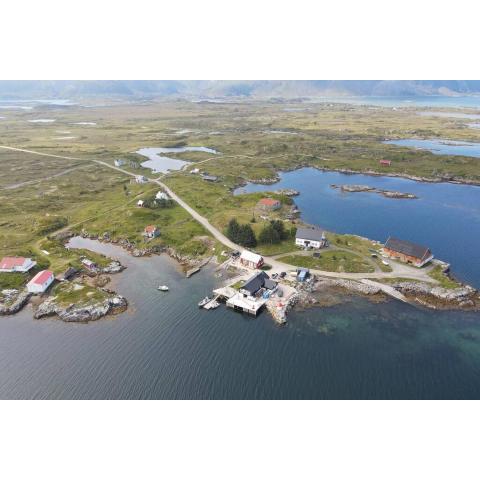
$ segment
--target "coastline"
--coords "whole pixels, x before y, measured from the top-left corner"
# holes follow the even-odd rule
[[[271,178],[253,179],[247,179],[232,188],[232,190],[242,187],[250,183],[256,184],[271,185],[279,182],[281,179],[278,174],[291,172],[305,168],[314,168],[323,172],[333,172],[342,173],[348,175],[356,175],[354,174],[378,177],[385,176],[395,178],[402,178],[423,183],[447,183],[461,185],[476,186],[480,186],[480,181],[466,179],[459,177],[425,177],[395,172],[380,172],[373,170],[355,170],[347,168],[322,167],[308,164],[301,164],[291,168],[278,170],[275,177]]]

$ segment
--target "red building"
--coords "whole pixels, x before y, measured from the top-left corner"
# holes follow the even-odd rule
[[[391,161],[389,160],[380,160],[380,165],[385,166],[389,166],[391,165]]]
[[[433,259],[433,255],[429,248],[407,241],[389,237],[383,249],[384,254],[393,259],[401,261],[405,263],[411,264],[417,267],[421,267]]]
[[[259,208],[266,210],[276,210],[280,208],[281,207],[281,203],[279,200],[271,198],[262,198],[258,203]]]

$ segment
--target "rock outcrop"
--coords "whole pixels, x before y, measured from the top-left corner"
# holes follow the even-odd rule
[[[29,292],[25,290],[21,291],[14,289],[1,290],[0,301],[0,315],[9,315],[14,314],[20,311],[25,305],[28,301],[31,296]]]
[[[456,288],[450,289],[419,282],[400,282],[393,285],[394,288],[415,301],[432,308],[446,308],[474,310],[480,308],[480,296],[477,290],[472,287],[467,285]]]
[[[71,304],[66,306],[57,304],[55,297],[48,299],[40,304],[33,317],[37,319],[49,316],[56,315],[62,320],[68,322],[87,322],[96,320],[108,314],[115,314],[120,313],[127,308],[127,301],[122,295],[114,294],[101,301],[80,305]]]

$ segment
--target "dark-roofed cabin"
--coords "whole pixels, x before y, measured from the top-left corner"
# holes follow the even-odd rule
[[[264,271],[260,271],[249,279],[247,281],[240,290],[240,293],[247,296],[254,296],[263,288],[270,290],[274,290],[278,284],[271,279]]]
[[[73,277],[78,271],[73,267],[69,267],[64,273],[57,276],[57,280],[62,281],[66,281]]]
[[[424,246],[407,241],[389,237],[383,249],[384,254],[393,259],[399,260],[405,263],[411,264],[417,267],[421,267],[433,259],[433,255],[430,250],[430,249]]]

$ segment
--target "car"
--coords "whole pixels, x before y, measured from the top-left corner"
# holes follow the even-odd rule
[[[280,278],[283,278],[287,275],[286,272],[281,272],[280,274]]]
[[[236,250],[232,252],[231,251],[231,256],[235,258],[239,256],[240,256],[240,252]]]
[[[271,277],[273,278],[271,279],[276,279],[278,277],[278,273],[273,273]]]

